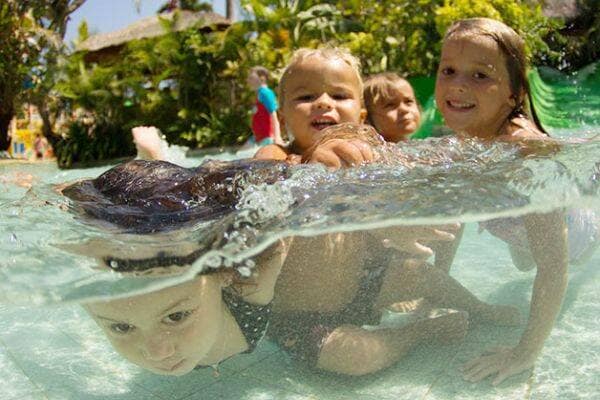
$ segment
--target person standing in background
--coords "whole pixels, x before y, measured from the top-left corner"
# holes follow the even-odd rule
[[[257,145],[262,146],[270,144],[284,144],[281,136],[279,122],[277,116],[277,99],[275,93],[266,85],[269,77],[269,72],[266,68],[259,66],[255,66],[249,72],[247,80],[248,86],[257,92],[256,105],[256,109],[252,117],[252,125],[253,137],[250,138],[250,142]]]

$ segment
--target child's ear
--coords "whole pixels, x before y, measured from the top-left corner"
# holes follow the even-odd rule
[[[367,110],[365,108],[361,108],[360,115],[360,122],[361,124],[365,123],[367,116]]]

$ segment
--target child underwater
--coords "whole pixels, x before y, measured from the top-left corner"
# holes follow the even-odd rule
[[[116,272],[137,274],[160,273],[178,274],[213,246],[223,241],[229,228],[225,216],[231,212],[236,202],[236,182],[244,177],[266,183],[285,177],[285,169],[271,168],[273,163],[256,161],[233,163],[208,162],[195,169],[186,169],[166,162],[136,160],[116,166],[95,179],[80,181],[63,189],[62,193],[73,200],[75,209],[102,222],[106,221],[125,230],[130,237],[117,247],[101,242],[88,243],[79,253],[98,258],[103,266]],[[132,297],[87,303],[84,307],[102,329],[118,353],[131,362],[154,373],[165,375],[182,375],[202,366],[216,367],[219,363],[239,353],[250,353],[265,334],[270,315],[275,283],[286,254],[285,243],[280,240],[254,259],[259,265],[251,270],[243,265],[223,266],[208,268],[191,280],[179,285]],[[189,239],[182,240],[175,229],[189,222],[211,221],[217,219],[225,231],[212,231],[204,246]],[[139,246],[139,239],[148,239],[151,246]]]
[[[340,373],[359,375],[374,372],[391,365],[421,341],[449,341],[462,339],[467,329],[467,313],[448,310],[432,310],[402,326],[368,330],[360,326],[377,322],[383,309],[398,302],[424,297],[428,308],[450,307],[468,311],[473,319],[502,324],[515,324],[518,320],[518,311],[512,307],[490,305],[480,301],[444,272],[408,258],[409,254],[397,252],[391,257],[382,251],[377,237],[362,233],[358,234],[334,234],[308,238],[285,239],[257,257],[255,272],[245,279],[237,275],[235,268],[220,267],[212,269],[181,286],[131,298],[88,304],[86,308],[102,328],[118,351],[129,360],[146,369],[160,374],[182,375],[199,366],[214,365],[238,353],[252,350],[264,332],[267,322],[272,321],[267,335],[297,358],[319,368]],[[63,190],[86,214],[121,226],[135,233],[156,233],[176,227],[183,223],[211,218],[226,218],[225,213],[234,207],[239,192],[232,188],[242,174],[259,182],[272,183],[286,177],[288,164],[284,162],[241,160],[233,163],[209,162],[194,169],[182,168],[166,162],[137,160],[117,166],[93,180],[77,183]],[[148,269],[188,265],[227,235],[220,235],[206,246],[183,253],[169,247],[170,239],[163,240],[165,249],[150,257],[142,258],[115,255],[114,249],[101,257],[105,265],[116,271],[140,272]],[[406,236],[400,238],[410,249],[414,242],[453,238],[428,227],[418,230],[408,226]],[[362,346],[348,346],[358,340]]]
[[[424,243],[453,240],[453,227],[395,227],[365,232],[331,234],[308,238],[293,237],[275,290],[272,323],[269,336],[298,359],[325,370],[352,375],[372,373],[393,364],[415,345],[423,341],[461,339],[467,329],[467,315],[463,312],[424,313],[425,317],[400,327],[370,331],[360,326],[377,322],[383,310],[400,302],[424,297],[431,307],[452,307],[470,312],[472,319],[510,325],[518,322],[518,312],[512,307],[491,305],[481,302],[443,271],[410,258],[428,257],[432,252]],[[319,162],[334,168],[355,165],[374,160],[377,155],[370,147],[383,142],[371,127],[358,125],[366,115],[362,105],[362,83],[357,60],[344,51],[329,48],[316,50],[302,49],[295,53],[284,73],[280,87],[281,110],[280,119],[282,127],[286,127],[293,140],[289,147],[275,145],[265,146],[258,151],[257,158],[285,161],[283,165],[296,164],[300,162]],[[348,347],[349,343],[361,342],[364,346]],[[138,133],[153,133],[144,127]]]

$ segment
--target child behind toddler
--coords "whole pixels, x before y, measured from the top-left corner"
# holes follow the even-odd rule
[[[409,82],[394,73],[387,72],[370,76],[365,82],[364,93],[364,100],[367,112],[367,120],[386,141],[395,143],[407,140],[419,127],[421,119],[421,111],[413,89]]]

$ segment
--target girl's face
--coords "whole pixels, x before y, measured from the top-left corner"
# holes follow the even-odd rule
[[[219,338],[223,335],[224,317],[224,306],[221,293],[222,285],[218,274],[201,276],[190,282],[151,293],[123,299],[86,305],[86,309],[105,333],[116,350],[125,358],[141,367],[161,375],[182,375],[188,373],[199,364],[206,365],[205,361],[213,357],[223,343]]]
[[[361,92],[359,79],[352,67],[340,59],[334,59],[326,60],[320,57],[314,56],[303,60],[287,71],[288,77],[283,88],[284,94],[284,101],[280,115],[280,121],[293,136],[296,146],[302,151],[308,149],[316,140],[322,130],[332,125],[346,122],[359,123],[363,121],[366,113],[361,104]]]
[[[440,65],[438,70],[435,91],[435,97],[437,105],[445,120],[446,125],[456,132],[484,138],[491,138],[499,134],[516,104],[515,97],[511,92],[510,81],[503,54],[497,43],[493,39],[480,35],[463,35],[448,39],[443,43]]]
[[[264,82],[263,81],[259,75],[254,72],[252,72],[248,75],[247,79],[247,83],[249,87],[253,90],[258,90]]]
[[[377,131],[389,142],[398,142],[407,139],[409,135],[416,131],[420,122],[420,111],[411,85],[405,81],[399,81],[394,84],[395,88],[395,97],[388,99],[379,99],[373,108],[372,114],[370,117]]]

